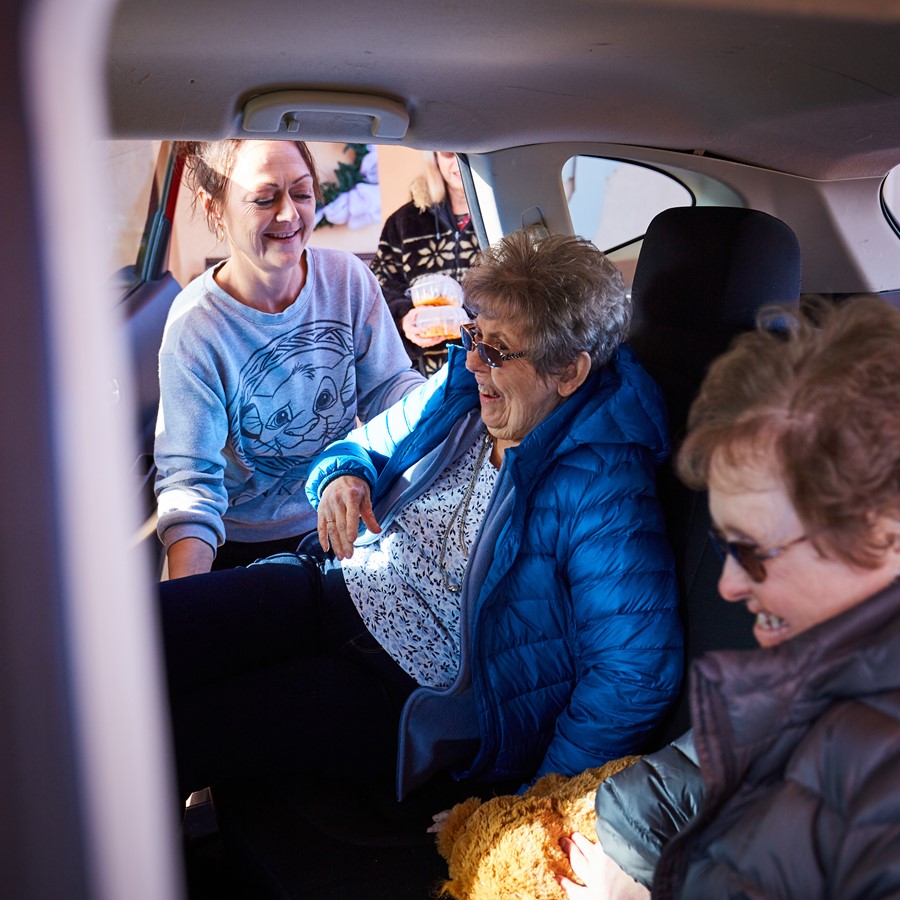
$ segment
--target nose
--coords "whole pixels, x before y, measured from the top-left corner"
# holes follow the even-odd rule
[[[470,371],[474,373],[478,371],[482,371],[489,368],[482,360],[477,348],[473,343],[472,349],[466,352],[466,368]]]
[[[752,581],[745,571],[732,556],[727,555],[725,559],[718,583],[718,590],[723,599],[730,602],[739,602],[745,599],[750,593]]]
[[[291,221],[298,217],[296,204],[294,202],[289,193],[285,192],[282,196],[276,212],[276,218],[280,221]]]

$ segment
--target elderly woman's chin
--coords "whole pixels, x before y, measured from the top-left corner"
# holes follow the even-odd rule
[[[553,386],[536,376],[533,369],[525,362],[516,360],[520,367],[514,373],[512,364],[507,364],[505,378],[509,382],[501,392],[497,386],[479,381],[479,398],[482,418],[489,433],[496,439],[516,443],[521,441],[559,406],[562,399]]]
[[[519,443],[553,411],[537,405],[519,409],[515,404],[505,403],[502,398],[485,399],[482,395],[481,402],[481,415],[487,431],[495,441],[500,441],[512,446]]]
[[[507,421],[506,405],[500,395],[485,386],[479,385],[479,396],[481,415],[487,429],[492,435],[497,436],[494,432],[503,428]]]

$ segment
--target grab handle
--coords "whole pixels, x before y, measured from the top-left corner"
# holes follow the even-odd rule
[[[404,137],[409,127],[409,114],[402,103],[373,95],[330,91],[291,90],[263,94],[253,98],[245,104],[243,114],[243,128],[245,132],[260,133],[276,133],[282,130],[282,124],[288,133],[297,133],[301,126],[301,117],[304,112],[326,112],[345,115],[349,114],[372,117],[371,134],[375,137],[386,139],[399,139]]]

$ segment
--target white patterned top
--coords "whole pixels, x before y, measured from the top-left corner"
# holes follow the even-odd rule
[[[484,436],[480,433],[474,443],[436,478],[430,489],[403,510],[374,544],[355,548],[353,556],[341,564],[347,588],[368,629],[403,669],[421,685],[441,688],[451,685],[459,667],[460,594],[444,586],[444,573],[440,566],[442,546],[448,526],[452,524],[444,560],[449,583],[460,586],[468,560],[459,547],[459,527],[463,524],[466,548],[471,549],[484,516],[498,474],[487,454],[477,476],[464,520],[453,513],[463,502],[483,445]]]

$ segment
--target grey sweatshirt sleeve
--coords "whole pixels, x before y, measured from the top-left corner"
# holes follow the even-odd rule
[[[227,509],[228,499],[224,481],[225,461],[222,452],[226,440],[228,424],[222,399],[181,358],[164,349],[159,358],[160,384],[160,403],[155,446],[155,459],[157,467],[158,533],[167,550],[176,541],[192,536],[204,541],[215,549],[226,539],[222,517]]]
[[[645,756],[636,764],[601,783],[596,794],[597,834],[604,851],[633,878],[646,887],[650,888],[657,862],[664,846],[698,811],[703,798],[703,783],[693,742],[692,731],[688,732],[659,752]]]

